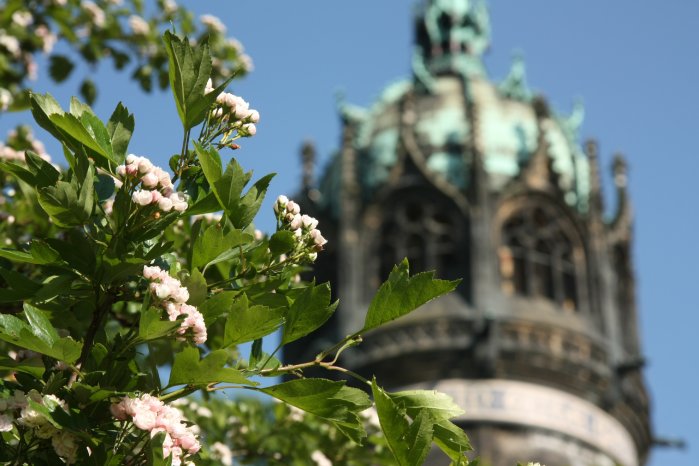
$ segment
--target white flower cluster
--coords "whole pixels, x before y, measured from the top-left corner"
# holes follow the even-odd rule
[[[128,23],[134,35],[141,36],[147,36],[150,31],[150,25],[145,19],[140,16],[136,15],[131,15],[128,19]]]
[[[21,147],[29,145],[31,150],[39,155],[44,161],[51,162],[51,158],[46,152],[44,144],[40,141],[35,139],[29,127],[21,126],[18,131],[13,130],[8,133],[8,142],[14,145],[15,143]],[[15,149],[0,142],[0,160],[8,161],[12,161],[24,163],[26,151]],[[0,89],[1,96],[3,89]]]
[[[142,430],[150,432],[151,438],[161,432],[165,432],[165,439],[163,445],[163,453],[165,457],[172,455],[172,466],[181,465],[183,457],[197,453],[201,446],[192,428],[186,424],[181,411],[176,408],[166,405],[159,399],[148,394],[144,394],[137,398],[124,397],[119,402],[110,406],[110,411],[115,418],[122,421],[131,420],[136,427]]]
[[[332,466],[332,462],[330,460],[324,453],[319,450],[315,450],[311,455],[311,459],[315,462],[317,466]]]
[[[180,340],[186,340],[185,336],[191,329],[192,341],[196,344],[203,344],[207,339],[207,330],[203,316],[194,306],[186,304],[189,297],[189,293],[186,287],[182,286],[180,281],[172,277],[165,271],[156,266],[145,266],[143,272],[143,276],[151,282],[149,286],[151,293],[155,296],[166,311],[170,321],[175,321],[179,316],[187,314],[177,331]]]
[[[57,455],[64,459],[67,464],[75,464],[78,446],[76,437],[69,433],[56,428],[45,415],[31,406],[29,400],[45,407],[50,411],[60,408],[67,412],[67,406],[65,402],[54,395],[42,395],[37,391],[32,389],[26,394],[20,390],[15,390],[11,398],[0,398],[0,432],[8,432],[12,430],[14,422],[30,430],[37,437],[41,439],[50,439],[53,447]]]
[[[155,205],[163,212],[175,211],[182,212],[187,209],[188,204],[184,193],[175,192],[170,176],[167,172],[154,165],[147,158],[129,154],[126,159],[126,163],[117,167],[117,174],[119,178],[114,181],[118,189],[126,182],[130,183],[128,187],[134,187],[140,183],[142,189],[136,189],[132,194],[132,201],[140,206]]]
[[[105,24],[106,18],[105,12],[97,5],[93,2],[88,0],[89,1],[82,1],[81,5],[84,10],[90,18],[92,24],[98,28],[102,28]]]
[[[219,18],[213,15],[209,14],[205,14],[200,16],[200,20],[207,28],[212,30],[217,33],[222,34],[226,34],[226,27]]]
[[[223,92],[217,96],[216,101],[217,106],[212,113],[212,119],[222,124],[226,124],[229,131],[237,130],[238,136],[243,137],[254,136],[256,133],[256,125],[259,121],[260,116],[258,111],[249,108],[249,103],[242,98],[231,93]],[[213,92],[214,88],[210,78],[206,84],[205,93]]]
[[[307,250],[309,259],[313,262],[317,257],[317,252],[322,251],[327,241],[317,228],[318,220],[313,217],[300,213],[300,206],[295,202],[283,195],[279,195],[273,207],[283,228],[292,231],[298,239],[299,244],[302,250]]]

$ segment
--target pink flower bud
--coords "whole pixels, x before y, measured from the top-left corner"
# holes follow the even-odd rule
[[[157,186],[158,182],[158,178],[155,173],[151,172],[146,174],[141,178],[141,181],[144,187],[149,188],[154,188]]]
[[[173,206],[173,202],[167,197],[162,196],[158,203],[158,207],[161,211],[165,212],[169,212],[172,208]]]
[[[138,205],[145,206],[151,203],[152,199],[152,195],[151,191],[147,190],[136,190],[132,195],[132,201]]]
[[[286,211],[295,215],[299,214],[300,212],[300,206],[296,203],[293,201],[289,201],[286,206]]]
[[[304,228],[312,230],[318,225],[318,220],[312,217],[307,215],[302,215],[302,220]]]

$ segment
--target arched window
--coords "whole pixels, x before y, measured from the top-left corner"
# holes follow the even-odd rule
[[[539,207],[529,207],[519,210],[505,221],[502,228],[502,241],[499,249],[500,267],[503,289],[509,293],[548,298],[567,310],[574,310],[578,308],[578,297],[575,266],[573,254],[573,246],[570,239],[565,233],[560,220],[555,216]]]
[[[439,277],[446,278],[462,277],[466,272],[463,259],[467,253],[467,244],[463,241],[464,221],[457,208],[447,199],[442,199],[432,194],[417,190],[404,192],[393,198],[392,202],[386,203],[382,212],[383,220],[380,235],[379,255],[381,280],[385,279],[395,265],[407,257],[410,264],[411,274],[428,270],[436,270]]]

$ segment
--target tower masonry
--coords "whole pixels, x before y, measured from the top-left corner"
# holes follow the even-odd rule
[[[427,304],[415,312],[365,336],[363,344],[344,353],[343,365],[363,375],[376,374],[387,389],[435,389],[450,394],[466,412],[456,421],[465,429],[484,464],[508,466],[530,459],[550,466],[639,466],[644,464],[651,441],[648,396],[642,374],[643,360],[638,335],[632,256],[632,214],[626,187],[626,163],[617,155],[613,167],[616,205],[611,216],[605,215],[596,142],[578,140],[583,109],[576,107],[568,117],[557,114],[527,87],[523,60],[516,58],[509,75],[499,84],[490,80],[481,59],[490,42],[488,10],[477,0],[427,0],[414,17],[415,37],[411,78],[389,85],[371,108],[359,108],[341,102],[339,112],[343,124],[341,147],[315,184],[312,171],[314,155],[312,145],[303,146],[304,178],[301,200],[304,211],[318,218],[329,243],[317,262],[316,275],[319,281],[330,281],[342,304],[320,336],[297,343],[284,356],[289,360],[311,359],[323,348],[361,327],[370,299],[396,263],[407,257],[412,273],[435,269],[439,278],[463,279],[456,292]],[[427,464],[449,464],[435,453]]]

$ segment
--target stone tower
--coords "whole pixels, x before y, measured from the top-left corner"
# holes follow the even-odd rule
[[[632,233],[631,210],[626,189],[626,164],[617,156],[613,168],[617,204],[611,219],[605,218],[596,143],[580,144],[576,133],[583,117],[580,107],[566,118],[554,113],[542,97],[533,96],[526,84],[523,61],[516,59],[508,77],[499,84],[489,80],[481,58],[490,40],[488,11],[480,0],[427,0],[415,17],[415,42],[411,78],[389,86],[369,110],[339,103],[343,127],[341,147],[316,185],[312,180],[313,150],[309,144],[303,148],[304,178],[301,200],[304,210],[320,219],[329,249],[318,257],[318,280],[331,280],[342,304],[321,337],[298,344],[287,352],[287,359],[311,358],[322,348],[361,327],[368,303],[394,264],[408,257],[412,273],[434,269],[441,278],[464,278],[457,292],[434,301],[387,327],[366,335],[362,345],[345,353],[344,365],[362,374],[376,374],[387,388],[433,388],[450,394],[466,411],[459,420],[486,465],[511,466],[519,460],[536,460],[551,466],[639,466],[644,463],[651,441],[648,397],[641,371],[643,362],[639,345],[631,249]],[[447,464],[435,454],[428,464]]]

